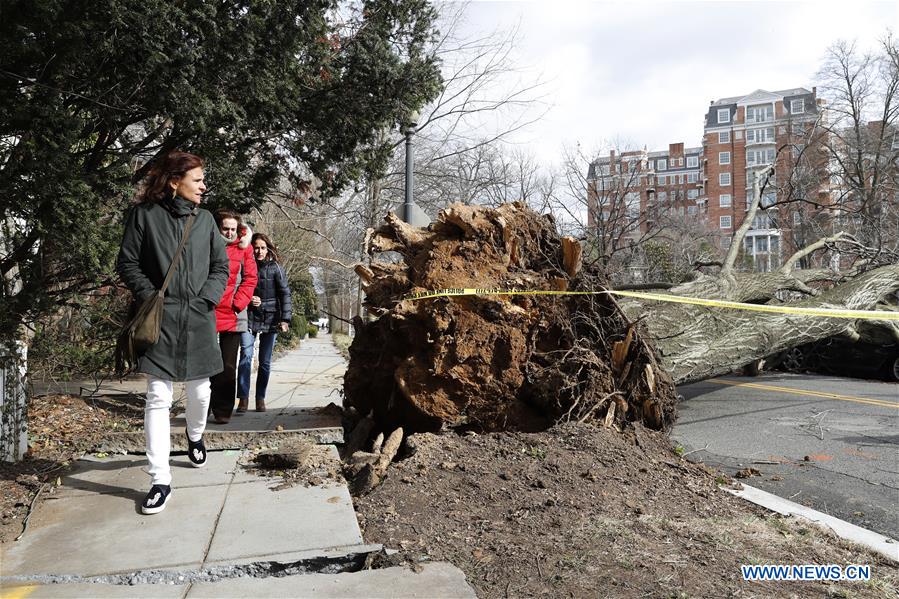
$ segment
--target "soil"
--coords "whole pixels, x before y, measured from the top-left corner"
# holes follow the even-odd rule
[[[101,444],[108,433],[138,431],[143,427],[143,398],[135,395],[123,394],[87,398],[55,394],[32,397],[28,407],[29,429],[29,449],[24,459],[17,463],[0,462],[0,543],[12,540],[22,532],[23,523],[37,492],[52,494],[61,477],[75,460]]]
[[[400,426],[407,432],[435,432],[445,425],[484,431],[512,430],[541,431],[557,420],[627,422],[640,422],[653,429],[666,429],[675,419],[676,394],[672,380],[659,365],[657,355],[642,332],[642,323],[628,321],[610,295],[589,293],[608,285],[601,272],[581,270],[580,247],[576,240],[559,236],[551,219],[517,203],[493,208],[455,204],[442,211],[428,229],[413,228],[389,214],[384,225],[369,236],[370,263],[357,269],[363,279],[368,309],[379,318],[367,321],[357,318],[344,385],[344,407],[362,418],[370,413],[384,435]],[[412,299],[406,294],[463,288],[528,291],[509,295],[486,292],[476,295]],[[565,296],[547,295],[561,291],[576,292]],[[394,261],[393,254],[401,255],[403,263]],[[391,259],[377,258],[387,252]]]
[[[462,569],[480,597],[894,597],[899,587],[899,569],[894,563],[843,541],[805,521],[773,515],[726,493],[719,484],[737,484],[676,454],[665,435],[634,424],[622,431],[584,424],[562,424],[540,433],[509,432],[481,434],[417,434],[409,439],[415,453],[392,465],[383,484],[355,502],[365,540],[401,550],[390,562],[449,561]],[[743,582],[740,564],[869,564],[872,572],[871,582]]]
[[[306,487],[313,486],[334,486],[346,484],[341,472],[341,463],[328,451],[328,446],[316,445],[309,441],[301,439],[281,446],[276,449],[254,449],[242,455],[239,462],[244,469],[255,474],[279,477],[282,481],[270,488],[275,492],[298,485]]]

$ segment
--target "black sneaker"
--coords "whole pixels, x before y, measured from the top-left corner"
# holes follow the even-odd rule
[[[188,456],[193,466],[199,468],[206,466],[207,456],[207,452],[204,444],[202,438],[196,442],[190,440],[188,435],[187,439],[188,443]]]
[[[153,485],[142,503],[142,513],[147,514],[153,514],[158,513],[164,510],[168,499],[171,494],[171,487],[168,485]]]

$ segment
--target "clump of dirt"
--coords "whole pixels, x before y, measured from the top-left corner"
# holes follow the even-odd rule
[[[250,452],[241,458],[241,463],[246,470],[261,475],[273,475],[281,478],[281,482],[272,487],[273,492],[299,485],[306,487],[313,486],[321,486],[329,483],[335,485],[345,483],[341,470],[340,460],[330,453],[329,447],[315,444],[307,440],[300,439],[291,441],[276,448],[259,449]]]
[[[0,462],[0,541],[4,542],[16,537],[21,531],[21,524],[28,511],[35,496],[42,488],[51,490],[60,476],[66,472],[72,462],[94,448],[100,446],[108,433],[141,430],[143,423],[143,397],[129,394],[83,398],[78,396],[53,394],[31,398],[28,405],[29,447],[24,459],[16,463]]]
[[[830,596],[881,597],[894,595],[899,587],[899,570],[896,565],[802,521],[772,515],[730,495],[718,487],[726,481],[704,467],[683,460],[672,450],[668,437],[638,424],[620,431],[569,422],[538,433],[510,432],[460,435],[453,433],[412,435],[407,441],[414,454],[393,464],[381,485],[354,501],[366,540],[401,550],[393,562],[419,563],[423,560],[447,560],[462,569],[480,597],[674,597],[787,596],[800,598]],[[870,564],[872,582],[743,582],[740,564]]]
[[[428,229],[413,228],[389,214],[385,225],[370,234],[368,248],[372,258],[368,267],[359,267],[370,311],[379,317],[371,323],[357,319],[344,386],[344,406],[359,417],[372,413],[380,431],[390,432],[401,425],[406,432],[438,430],[444,425],[482,430],[542,430],[557,421],[601,421],[619,426],[627,422],[641,422],[652,429],[666,429],[675,418],[676,396],[671,378],[660,368],[653,349],[645,340],[637,323],[628,321],[610,295],[585,293],[603,290],[606,281],[599,275],[582,271],[579,242],[558,235],[551,217],[539,215],[519,203],[492,208],[454,205],[443,211]],[[412,299],[407,294],[449,288],[511,289],[541,292],[576,292],[568,295],[528,294],[488,294]],[[399,254],[401,262],[389,260]]]

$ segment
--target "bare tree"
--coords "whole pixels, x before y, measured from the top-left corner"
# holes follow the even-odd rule
[[[648,265],[653,259],[645,254],[683,237],[686,223],[702,228],[698,213],[687,218],[688,199],[678,193],[655,193],[645,151],[629,149],[618,142],[605,152],[585,152],[579,147],[564,149],[560,178],[562,182],[552,195],[552,209],[564,232],[578,237],[583,243],[586,262],[600,264],[613,281],[621,283],[646,281]],[[695,251],[683,246],[678,250],[706,258],[697,245]],[[705,232],[703,227],[703,235],[697,235],[697,229],[689,233],[696,239],[703,239]],[[679,256],[667,250],[669,261]]]
[[[886,33],[875,52],[862,52],[855,43],[840,41],[829,47],[818,76],[820,93],[827,99],[826,111],[813,128],[798,132],[798,142],[789,149],[793,160],[786,200],[790,203],[794,238],[808,244],[839,231],[846,234],[839,247],[842,256],[863,261],[868,267],[899,262],[899,121],[899,46],[892,33]]]

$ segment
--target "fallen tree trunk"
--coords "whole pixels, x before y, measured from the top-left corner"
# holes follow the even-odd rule
[[[841,334],[852,335],[857,325],[855,320],[764,313],[674,304],[652,304],[626,301],[621,303],[622,309],[633,318],[644,317],[650,335],[660,353],[662,363],[677,384],[700,380],[729,372],[750,362],[802,344]],[[791,306],[813,308],[871,309],[899,287],[899,266],[889,266],[870,271],[810,298],[789,304]],[[776,287],[770,290],[771,295],[778,291]]]

